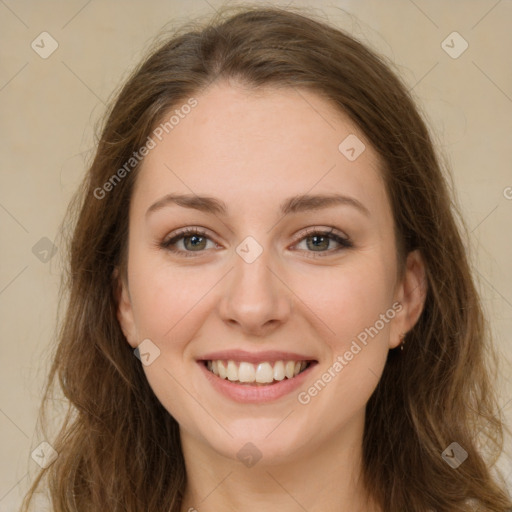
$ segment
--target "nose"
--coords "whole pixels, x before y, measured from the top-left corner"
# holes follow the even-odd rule
[[[280,275],[279,266],[272,262],[268,250],[264,250],[253,262],[248,262],[237,254],[234,255],[234,268],[226,277],[221,299],[219,303],[219,311],[222,319],[231,327],[235,327],[246,334],[257,336],[267,336],[288,320],[292,309],[292,294],[285,283],[284,276]]]

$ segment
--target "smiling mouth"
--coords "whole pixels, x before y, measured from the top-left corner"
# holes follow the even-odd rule
[[[289,380],[294,378],[312,365],[317,361],[309,360],[299,361],[291,360],[287,361],[283,360],[272,362],[261,362],[257,364],[243,361],[223,360],[206,360],[202,362],[210,372],[222,379],[227,380],[235,384],[242,384],[256,386],[267,386],[272,385],[287,379]]]

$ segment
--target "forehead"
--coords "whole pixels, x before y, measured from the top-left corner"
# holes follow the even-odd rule
[[[233,206],[233,215],[246,209],[280,205],[283,199],[294,195],[338,193],[354,197],[361,202],[378,218],[390,214],[378,156],[357,126],[329,102],[313,92],[295,88],[268,88],[255,90],[232,84],[218,83],[196,96],[197,106],[181,110],[178,104],[161,119],[164,124],[174,113],[173,124],[151,136],[155,144],[144,160],[138,176],[133,203],[134,208],[147,206],[165,194],[173,192],[214,196]]]

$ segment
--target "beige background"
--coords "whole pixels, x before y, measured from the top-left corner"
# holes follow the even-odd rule
[[[61,251],[47,262],[41,261],[49,241],[54,241],[67,204],[84,171],[84,160],[92,155],[94,124],[99,120],[107,100],[165,23],[170,28],[196,15],[207,16],[222,4],[215,0],[132,2],[89,0],[39,2],[0,0],[0,144],[2,183],[0,190],[1,261],[0,272],[1,349],[0,368],[0,511],[17,511],[23,491],[37,468],[29,455],[43,440],[35,430],[37,411],[54,335]],[[437,0],[349,1],[268,2],[281,5],[309,6],[391,58],[404,76],[429,119],[437,140],[453,171],[457,193],[471,233],[469,243],[474,251],[474,267],[504,364],[500,403],[510,423],[512,416],[512,380],[510,376],[512,313],[512,249],[511,230],[512,202],[512,72],[510,53],[512,46],[512,2],[491,0]],[[45,30],[59,43],[56,51],[44,60],[30,45]],[[470,44],[457,59],[448,55],[440,44],[455,30]],[[512,477],[512,460],[503,456],[501,463],[510,484]],[[462,40],[454,40],[452,52],[461,48]]]

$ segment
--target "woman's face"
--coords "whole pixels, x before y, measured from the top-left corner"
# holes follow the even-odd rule
[[[139,347],[144,370],[155,395],[180,425],[182,437],[228,458],[261,457],[270,463],[291,459],[332,444],[347,432],[362,432],[365,406],[382,373],[388,350],[399,345],[399,336],[411,328],[421,312],[422,264],[416,252],[410,255],[405,276],[399,279],[392,214],[375,152],[355,125],[315,93],[292,89],[269,89],[257,92],[221,82],[196,97],[197,105],[158,137],[143,162],[130,205],[127,283],[123,284],[118,316],[130,346]],[[175,202],[170,195],[186,196]]]

